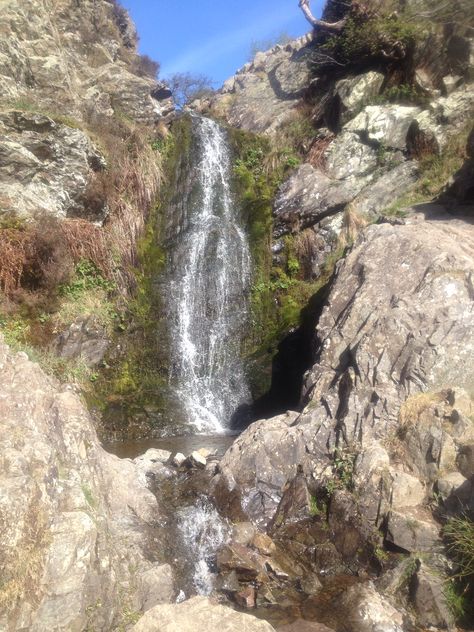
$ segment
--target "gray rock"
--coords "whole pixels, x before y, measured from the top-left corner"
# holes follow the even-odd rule
[[[416,510],[406,509],[402,511],[391,511],[388,519],[386,539],[404,550],[410,552],[431,552],[435,546],[440,546],[441,542],[440,537],[440,527],[434,522],[429,513]]]
[[[177,605],[160,605],[150,610],[131,628],[131,632],[173,632],[194,632],[200,629],[217,630],[224,632],[273,632],[274,628],[268,623],[250,615],[237,612],[227,607],[213,603],[208,597],[195,597]]]
[[[359,135],[349,130],[347,125],[345,129],[341,134],[339,134],[329,148],[327,159],[327,172],[330,177],[340,180],[345,179],[353,179],[351,183],[356,189],[356,194],[363,188],[358,183],[359,179],[364,184],[363,177],[372,174],[378,165],[378,159],[376,150],[360,140]]]
[[[139,610],[145,612],[160,604],[168,604],[174,601],[176,594],[174,586],[174,578],[172,569],[170,565],[165,564],[147,570],[138,577],[138,592],[137,599],[139,603]]]
[[[173,457],[172,464],[177,467],[181,467],[186,460],[186,456],[185,455],[181,453],[178,453]]]
[[[339,183],[308,164],[303,164],[295,172],[281,187],[276,198],[273,211],[275,220],[274,235],[278,237],[285,233],[300,231],[307,227],[315,224],[329,214],[335,214],[346,206],[363,187],[364,181],[362,177],[358,183],[353,181],[346,183]]]
[[[49,214],[59,217],[72,216],[98,220],[104,216],[101,211],[98,216],[90,217],[90,209],[84,205],[83,196],[95,170],[105,167],[105,162],[86,134],[82,131],[55,122],[50,118],[41,114],[10,111],[5,113],[0,113],[0,190],[1,212],[12,213],[22,216],[33,216],[40,213]]]
[[[442,78],[442,84],[446,95],[451,94],[463,81],[463,77],[456,75],[448,75]]]
[[[379,94],[381,88],[384,81],[384,74],[374,71],[368,71],[370,72],[340,80],[336,82],[334,91],[339,101],[339,105],[341,112],[340,123],[344,124],[356,115],[361,107],[366,104],[369,99]],[[331,101],[331,107],[335,106],[334,101]]]
[[[413,593],[413,599],[417,614],[418,621],[422,626],[453,630],[456,629],[445,595],[445,587],[443,578],[437,573],[430,570],[425,564],[421,564],[414,578]]]
[[[120,624],[124,606],[138,609],[141,598],[137,586],[137,577],[149,571],[147,586],[155,594],[169,585],[169,571],[165,582],[160,574],[164,570],[145,560],[146,534],[159,515],[156,498],[145,486],[135,465],[130,460],[121,460],[107,453],[100,447],[91,419],[78,395],[47,376],[23,354],[13,354],[0,342],[0,446],[1,450],[0,477],[2,492],[0,511],[3,526],[0,538],[0,556],[2,560],[2,585],[0,589],[0,628],[14,631],[24,629],[39,632],[52,629],[66,632],[91,628],[105,631]]]
[[[143,123],[152,124],[169,115],[174,108],[169,90],[163,84],[143,75],[140,69],[140,60],[135,53],[137,41],[130,21],[126,14],[116,11],[114,4],[103,0],[82,0],[78,2],[59,0],[53,11],[37,0],[27,0],[23,2],[10,2],[2,7],[1,23],[3,36],[0,48],[0,75],[3,102],[21,102],[39,111],[61,112],[80,120],[98,115],[110,116],[115,111]]]
[[[362,135],[371,141],[380,143],[388,148],[399,149],[403,150],[406,146],[408,131],[411,125],[417,118],[421,112],[421,109],[417,107],[387,104],[387,105],[368,106],[344,127],[344,130]]]
[[[192,467],[201,468],[205,468],[207,463],[207,461],[205,457],[199,452],[195,451],[188,457],[187,461],[188,460]]]
[[[81,358],[87,366],[92,367],[97,366],[103,359],[109,347],[110,343],[108,334],[104,327],[97,322],[93,315],[86,317],[79,317],[67,329],[57,336],[56,340],[53,346],[55,352],[58,356],[66,359]]]
[[[307,46],[308,38],[304,37],[290,43],[284,47],[277,46],[266,52],[258,52],[252,63],[247,64],[233,77],[226,81],[222,90],[216,93],[203,107],[215,115],[225,118],[230,125],[259,133],[274,134],[282,123],[291,119],[295,114],[295,108],[308,85],[310,74],[310,50]]]
[[[474,443],[470,443],[464,445],[460,448],[456,463],[459,470],[463,476],[470,479],[474,476]]]
[[[352,632],[403,632],[405,628],[404,623],[404,613],[396,609],[381,595],[376,590],[371,581],[369,583],[361,585],[361,584],[350,587],[342,596],[338,605],[347,615],[346,620],[349,624]]]

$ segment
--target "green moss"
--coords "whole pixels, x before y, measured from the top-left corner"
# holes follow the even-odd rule
[[[183,117],[174,123],[171,134],[157,147],[164,161],[165,184],[147,222],[144,233],[138,244],[138,265],[133,271],[136,282],[136,289],[133,297],[128,301],[117,342],[123,348],[119,358],[108,360],[109,366],[102,370],[94,386],[94,393],[89,399],[89,403],[104,412],[104,425],[102,432],[106,437],[111,431],[112,424],[116,434],[118,425],[124,425],[120,429],[129,436],[134,436],[135,426],[142,424],[144,410],[151,410],[155,413],[146,422],[152,427],[162,416],[166,418],[170,405],[168,382],[170,361],[166,322],[164,318],[163,298],[160,293],[158,281],[166,269],[167,255],[164,245],[164,212],[171,200],[180,171],[180,162],[186,161],[191,148],[191,122],[189,118]],[[116,415],[118,409],[122,415]]]
[[[302,264],[298,257],[293,237],[287,235],[280,265],[274,265],[271,251],[273,226],[272,207],[278,187],[291,168],[287,161],[268,161],[275,149],[268,138],[230,128],[229,135],[234,154],[234,188],[242,209],[244,223],[247,229],[253,267],[253,275],[250,296],[250,332],[246,339],[243,350],[253,397],[258,398],[270,388],[272,360],[278,349],[279,344],[292,328],[299,326],[302,312],[312,298],[329,279],[340,252],[330,259],[318,279],[305,279],[302,272]],[[307,129],[299,120],[298,129],[308,133]]]

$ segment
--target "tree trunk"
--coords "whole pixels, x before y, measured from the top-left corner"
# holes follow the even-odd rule
[[[341,32],[345,25],[348,18],[343,18],[343,19],[333,23],[326,22],[322,20],[316,19],[313,15],[310,8],[309,0],[299,0],[299,5],[303,12],[306,18],[313,27],[314,28],[318,28],[329,31],[337,32]]]

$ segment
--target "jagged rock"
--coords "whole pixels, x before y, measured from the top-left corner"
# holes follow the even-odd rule
[[[28,216],[44,213],[60,217],[69,216],[97,219],[103,218],[102,211],[98,216],[90,217],[90,209],[84,204],[83,195],[94,172],[105,167],[105,162],[86,134],[81,130],[57,123],[50,118],[41,114],[12,111],[0,113],[0,212]]]
[[[168,451],[152,448],[146,452],[133,460],[134,463],[138,469],[142,476],[142,480],[147,486],[149,482],[146,478],[151,477],[158,480],[167,478],[172,475],[173,471],[165,465],[170,459],[172,453]]]
[[[421,564],[413,579],[413,599],[417,614],[417,618],[420,625],[430,627],[453,630],[455,629],[453,618],[446,600],[444,580],[438,573],[431,571],[425,564]]]
[[[442,78],[442,83],[443,87],[446,94],[448,95],[451,93],[462,83],[463,79],[460,75],[448,75]]]
[[[391,473],[392,483],[391,504],[393,509],[395,510],[407,507],[414,507],[423,504],[426,494],[425,489],[419,479],[404,472],[392,470]]]
[[[239,613],[227,607],[214,604],[209,598],[201,597],[195,597],[180,604],[168,606],[162,605],[150,610],[131,628],[131,632],[173,632],[194,632],[199,629],[216,630],[220,632],[270,632],[274,632],[274,628],[268,623],[247,614]]]
[[[87,366],[92,367],[101,363],[104,357],[110,344],[107,332],[101,324],[97,323],[93,315],[86,317],[79,317],[67,329],[57,336],[54,346],[55,353],[60,357],[67,359],[77,358],[81,358]]]
[[[88,627],[104,631],[119,624],[124,605],[137,610],[149,599],[142,590],[151,595],[169,595],[170,570],[147,562],[144,556],[145,534],[159,514],[156,498],[146,488],[135,465],[130,460],[121,460],[105,452],[100,446],[90,418],[80,398],[69,388],[48,377],[22,353],[14,355],[0,342],[1,393],[0,400],[0,442],[1,446],[0,473],[2,496],[0,501],[2,586],[0,590],[0,628],[13,631],[23,629],[37,631],[54,629],[59,631],[82,630]]]
[[[358,134],[363,136],[371,141],[381,143],[388,148],[404,150],[406,146],[408,132],[411,125],[421,113],[421,108],[411,106],[395,105],[388,104],[380,105],[368,106],[344,127],[344,130]]]
[[[353,200],[353,204],[358,213],[373,218],[378,216],[396,200],[399,196],[401,191],[408,192],[414,185],[417,181],[419,173],[418,166],[415,161],[404,161],[394,166],[366,186]]]
[[[334,91],[336,99],[331,100],[329,107],[338,109],[340,113],[339,116],[339,123],[343,125],[357,114],[360,108],[365,105],[370,98],[378,95],[384,81],[384,74],[374,71],[369,72],[353,77],[349,77],[336,82]],[[332,112],[330,116],[335,116]]]
[[[342,596],[340,602],[340,608],[348,615],[346,620],[349,625],[352,632],[404,632],[404,617],[403,613],[397,610],[375,590],[373,585],[370,581],[368,584],[360,585],[356,585],[348,589]]]
[[[251,545],[264,555],[271,555],[275,552],[276,548],[274,543],[272,539],[267,535],[263,533],[257,532],[254,536],[251,541]]]
[[[200,468],[204,468],[206,467],[207,461],[205,457],[199,452],[198,451],[194,451],[188,458],[187,460],[191,466],[192,467]]]
[[[235,599],[236,603],[242,607],[249,609],[255,608],[256,602],[256,589],[252,586],[247,586],[247,587],[235,594]]]
[[[345,205],[351,201],[363,187],[363,180],[358,184],[353,182],[345,183],[336,182],[325,174],[308,164],[303,164],[296,171],[281,187],[276,198],[273,212],[275,220],[274,234],[276,238],[286,233],[299,231],[318,222],[329,214],[334,214],[343,209]]]
[[[350,184],[357,189],[356,194],[362,189],[367,180],[364,181],[364,176],[368,176],[376,170],[378,163],[377,151],[372,147],[366,143],[362,142],[358,134],[353,133],[347,125],[343,132],[337,136],[329,148],[326,162],[328,175],[332,178],[340,180],[347,179],[353,179]]]
[[[218,553],[217,558],[217,565],[220,571],[235,571],[240,581],[251,581],[258,577],[263,578],[266,574],[264,560],[255,552],[242,545],[235,543],[226,544]]]
[[[419,510],[413,510],[405,509],[403,512],[399,511],[391,511],[388,518],[386,539],[402,549],[409,552],[424,551],[432,551],[434,547],[440,545],[440,528],[433,520],[428,512],[423,512]]]
[[[238,592],[241,588],[241,584],[239,582],[237,574],[234,570],[229,573],[220,573],[216,581],[216,589],[223,592],[230,593],[234,593]]]
[[[422,391],[434,393],[449,383],[469,390],[474,382],[474,368],[470,359],[474,351],[474,338],[469,316],[472,308],[471,278],[474,273],[474,236],[471,224],[443,216],[439,207],[436,219],[426,220],[418,215],[395,224],[370,225],[360,236],[354,248],[340,266],[327,303],[318,324],[319,355],[306,377],[304,390],[308,403],[302,414],[255,422],[239,437],[220,463],[221,471],[213,485],[223,484],[254,522],[265,525],[273,517],[283,494],[285,484],[295,477],[297,466],[301,466],[308,482],[325,484],[334,477],[332,466],[333,451],[341,442],[359,453],[372,445],[374,440],[384,441],[400,432],[400,409],[410,396],[416,398]],[[421,417],[402,429],[405,436],[401,445],[406,446],[411,432],[419,438],[413,441],[413,457],[405,457],[414,474],[423,470],[423,480],[429,481],[429,467],[432,460],[454,468],[455,442],[445,429],[442,442],[427,438],[432,424],[424,424]],[[377,463],[372,469],[369,456],[355,483],[362,488],[360,511],[367,522],[380,521],[389,509],[389,488],[384,481],[385,453],[377,453]],[[373,474],[373,495],[363,487]]]
[[[295,113],[295,108],[308,85],[310,74],[310,51],[307,37],[303,37],[285,46],[277,46],[266,52],[258,52],[252,63],[246,64],[236,75],[226,82],[222,90],[206,102],[193,105],[210,111],[215,115],[223,117],[233,126],[259,133],[273,134],[283,122],[290,120]]]

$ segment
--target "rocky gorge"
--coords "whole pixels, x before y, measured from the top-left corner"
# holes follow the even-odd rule
[[[4,0],[0,20],[0,250],[1,322],[0,365],[0,630],[186,631],[204,625],[213,630],[274,630],[302,632],[412,632],[471,629],[474,576],[474,317],[474,29],[471,3],[406,2],[352,3],[328,0],[322,20],[344,23],[341,32],[317,28],[305,37],[261,52],[214,93],[200,96],[178,113],[167,85],[156,79],[156,63],[136,54],[137,34],[125,10],[110,0]]]

